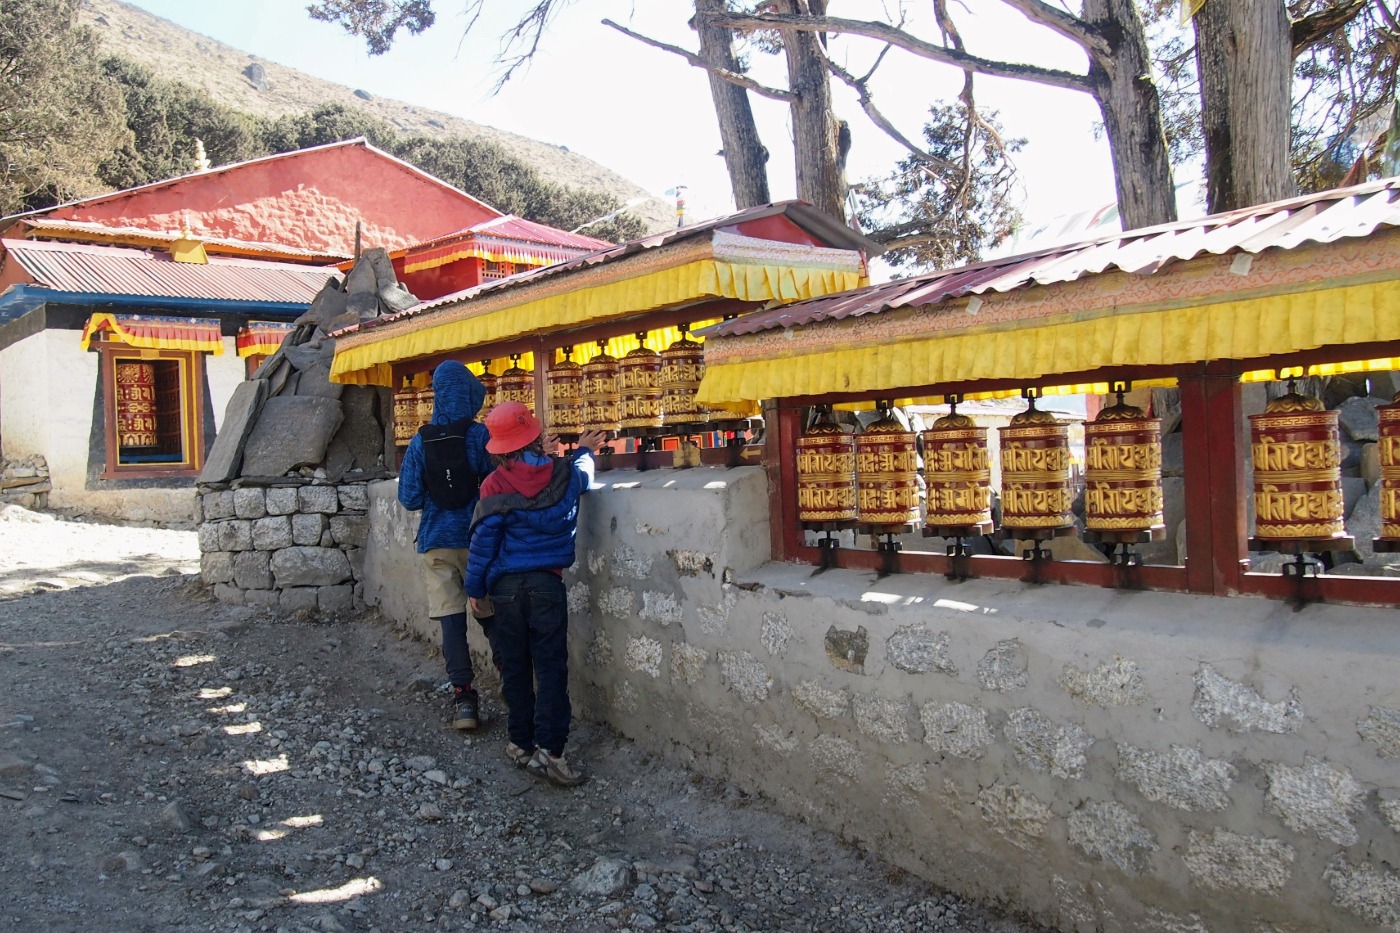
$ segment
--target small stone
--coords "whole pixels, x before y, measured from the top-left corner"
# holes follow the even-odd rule
[[[526,884],[521,884],[517,886],[516,891],[517,895],[522,897],[529,896],[532,892],[532,888]]]
[[[171,802],[161,811],[160,820],[161,824],[170,828],[183,832],[188,832],[193,828],[194,822],[190,815],[179,802]]]
[[[553,893],[557,890],[557,885],[553,882],[549,880],[541,878],[531,879],[529,883],[530,890],[537,894],[545,895]]]
[[[353,853],[345,858],[345,864],[349,867],[355,869],[360,869],[364,867],[365,863],[364,857],[357,853]]]
[[[449,779],[445,772],[441,770],[431,770],[424,773],[424,778],[433,783],[440,785],[446,785]]]
[[[236,787],[234,792],[236,796],[245,801],[253,801],[258,799],[259,793],[255,785],[249,782],[242,782]]]
[[[487,893],[482,893],[476,898],[476,902],[489,911],[494,909],[498,906],[498,902]]]
[[[493,920],[498,921],[504,921],[509,920],[512,915],[512,909],[510,905],[503,905],[489,912],[488,916]]]
[[[429,756],[413,756],[406,759],[404,762],[405,767],[413,771],[425,772],[429,771],[435,767],[436,763],[435,759]]]
[[[141,860],[137,853],[130,851],[124,851],[108,858],[102,863],[102,870],[107,873],[128,872],[139,871],[141,867]]]
[[[451,859],[443,858],[439,858],[434,862],[435,868],[439,871],[449,871],[453,866],[453,862]]]
[[[448,905],[450,909],[460,909],[471,903],[471,896],[465,889],[456,889],[449,898]]]
[[[435,821],[443,819],[444,815],[440,807],[433,803],[429,802],[420,806],[416,814],[418,818],[427,821]]]
[[[191,853],[194,858],[198,860],[206,860],[212,855],[212,851],[208,848],[203,846],[198,846],[193,849]]]

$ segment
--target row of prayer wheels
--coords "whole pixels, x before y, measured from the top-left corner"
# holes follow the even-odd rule
[[[116,430],[119,446],[124,447],[153,447],[158,444],[156,382],[155,365],[145,362],[123,361],[117,363],[115,369],[116,391]]]
[[[616,432],[629,429],[660,429],[669,425],[691,425],[711,420],[713,413],[695,400],[704,371],[703,346],[687,337],[684,325],[681,337],[660,353],[645,346],[645,333],[637,334],[638,347],[619,358],[602,351],[581,365],[571,359],[572,347],[564,348],[564,358],[554,363],[545,373],[547,400],[545,423],[548,431],[563,435],[592,431]],[[518,355],[511,357],[511,366],[499,374],[490,374],[486,360],[477,376],[486,387],[486,398],[477,418],[481,421],[496,403],[516,400],[536,410],[534,371],[520,367]],[[394,394],[394,427],[396,444],[407,445],[422,424],[432,420],[433,390],[406,385]],[[607,342],[598,341],[600,352]]]
[[[1345,533],[1338,412],[1325,410],[1320,400],[1291,391],[1249,418],[1254,466],[1255,549],[1286,546],[1299,550],[1323,550],[1351,546]],[[812,525],[850,522],[892,528],[919,521],[918,440],[882,404],[882,416],[861,434],[849,434],[823,414],[797,442],[798,519]],[[1102,541],[1116,543],[1146,540],[1163,532],[1160,421],[1125,403],[1120,398],[1085,426],[1085,529]],[[1010,538],[1043,540],[1074,527],[1068,423],[1036,408],[1033,396],[1027,409],[998,430],[1002,470],[1001,527]],[[923,432],[924,526],[939,537],[963,537],[992,532],[989,431],[956,411],[956,401],[950,413]],[[1400,550],[1400,397],[1380,408],[1381,528],[1377,549]]]

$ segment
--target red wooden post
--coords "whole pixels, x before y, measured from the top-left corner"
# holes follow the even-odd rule
[[[802,408],[774,400],[765,400],[763,404],[765,431],[764,459],[768,472],[770,535],[773,560],[792,560],[796,558],[802,539],[797,514],[797,475],[796,458],[797,440],[802,432]]]
[[[1245,496],[1249,494],[1244,475],[1244,450],[1241,438],[1242,392],[1237,376],[1211,365],[1205,370],[1180,377],[1185,485],[1187,558],[1186,567],[1188,586],[1194,592],[1228,595],[1238,594],[1241,580],[1241,562],[1246,556]]]

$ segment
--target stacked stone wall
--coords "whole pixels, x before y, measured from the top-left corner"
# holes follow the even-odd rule
[[[363,608],[363,556],[368,533],[368,486],[364,483],[338,485],[310,482],[271,486],[241,485],[235,488],[201,488],[198,503],[202,579],[220,601],[273,609],[285,614],[306,611],[341,613]]]

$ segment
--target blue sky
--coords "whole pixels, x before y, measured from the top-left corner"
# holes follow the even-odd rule
[[[186,0],[128,0],[143,9],[247,52],[329,80],[568,147],[620,173],[659,196],[676,185],[686,185],[691,220],[724,214],[732,207],[704,73],[675,56],[641,44],[600,24],[605,17],[671,44],[695,49],[686,0],[575,0],[552,25],[533,65],[493,97],[494,58],[506,20],[482,21],[470,40],[462,41],[461,0],[437,0],[438,24],[422,36],[401,35],[392,52],[376,58],[336,27],[311,21],[299,0],[251,0],[191,3]],[[1086,95],[1019,82],[978,77],[978,103],[999,110],[1007,133],[1031,141],[1016,158],[1025,189],[1027,220],[1033,223],[1102,206],[1115,197],[1106,143],[1096,135],[1097,108]],[[1073,45],[1029,24],[1001,4],[979,0],[962,28],[970,52],[1082,71],[1085,59]],[[894,50],[873,83],[877,104],[912,138],[930,101],[957,95],[962,73]],[[868,122],[844,86],[837,87],[837,108],[855,128],[847,176],[855,180],[886,172],[903,151]],[[754,98],[760,130],[771,153],[770,178],[775,199],[793,196],[790,131],[785,104]],[[879,48],[866,41],[836,42],[833,54],[853,72],[863,72]],[[833,0],[832,15],[878,18],[886,3]],[[755,54],[755,74],[781,86],[781,62]],[[912,32],[931,39],[936,36],[930,24],[914,18]]]

